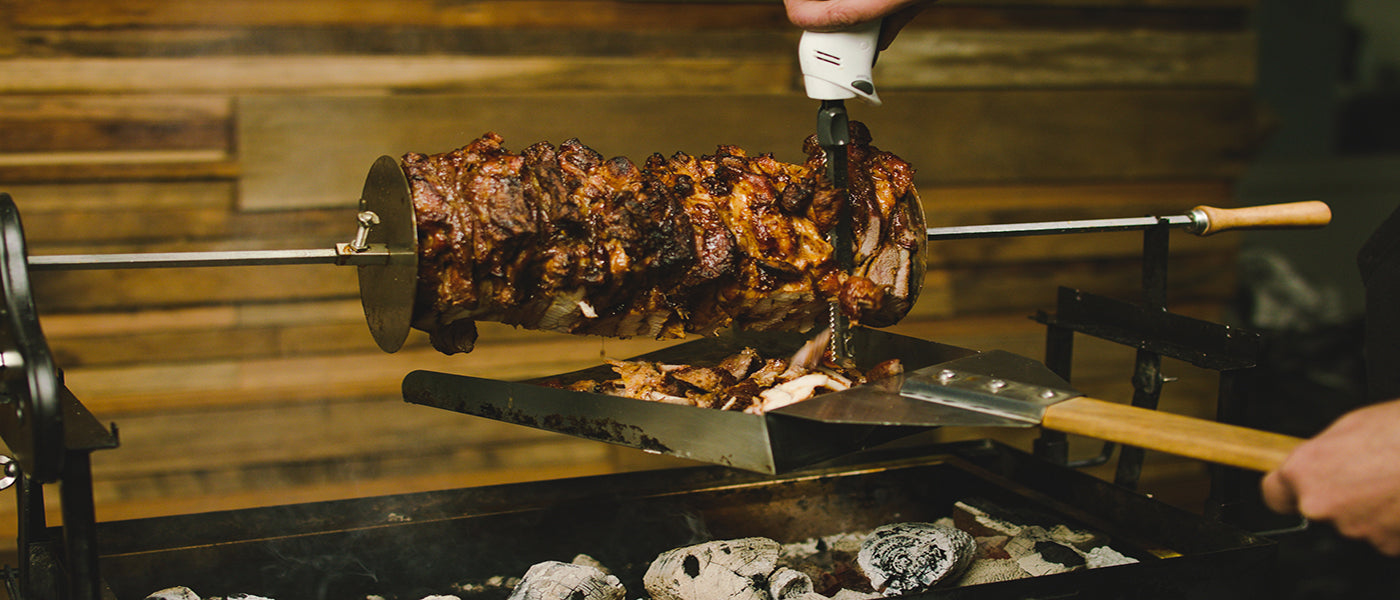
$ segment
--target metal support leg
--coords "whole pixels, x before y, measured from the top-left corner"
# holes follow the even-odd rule
[[[1161,356],[1157,353],[1138,349],[1133,379],[1134,391],[1132,406],[1154,410],[1158,407],[1163,379],[1160,372]],[[1125,445],[1120,453],[1115,476],[1115,483],[1126,488],[1135,489],[1140,479],[1145,454],[1144,450],[1138,447]]]
[[[1148,311],[1166,312],[1167,268],[1169,229],[1164,223],[1144,231],[1143,252],[1143,304]],[[1137,353],[1133,378],[1134,391],[1132,406],[1155,410],[1159,402],[1163,380],[1161,373],[1161,354],[1140,348]],[[1140,447],[1124,446],[1120,452],[1114,483],[1134,490],[1140,479],[1145,453]]]
[[[19,592],[11,595],[18,600],[101,600],[111,595],[102,583],[98,565],[97,532],[91,463],[91,454],[94,450],[117,447],[118,442],[115,427],[109,431],[82,406],[66,387],[59,386],[59,395],[64,417],[63,428],[66,448],[63,453],[62,467],[56,480],[60,497],[63,527],[49,527],[46,520],[43,483],[21,471],[18,461],[8,466],[6,472],[13,466],[19,514],[18,546],[20,567],[5,576]]]
[[[1047,325],[1045,364],[1055,374],[1066,381],[1070,381],[1072,366],[1074,330],[1051,323]],[[1065,433],[1042,428],[1040,435],[1033,443],[1033,452],[1035,456],[1058,465],[1068,465],[1068,439]]]
[[[96,528],[91,469],[90,451],[71,451],[68,455],[63,478],[60,482],[60,493],[62,504],[64,544],[67,568],[68,598],[74,600],[100,600],[102,587],[98,567],[98,555],[96,545]]]
[[[52,541],[47,528],[42,485],[29,479],[27,475],[19,473],[15,481],[15,485],[18,508],[18,558],[20,566],[18,570],[18,587],[26,597],[35,597],[34,590],[35,582],[31,576],[33,569],[28,568],[40,560],[35,555],[39,547]]]

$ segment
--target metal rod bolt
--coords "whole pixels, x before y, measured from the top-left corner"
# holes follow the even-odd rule
[[[362,211],[357,214],[357,219],[360,225],[352,242],[350,243],[349,248],[357,252],[362,251],[368,248],[368,236],[372,228],[380,223],[380,219],[377,214],[371,211]]]

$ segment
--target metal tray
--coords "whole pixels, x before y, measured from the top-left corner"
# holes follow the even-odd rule
[[[897,396],[902,377],[824,395],[762,415],[661,403],[593,393],[577,392],[541,385],[541,380],[514,382],[415,370],[403,382],[403,396],[409,402],[705,462],[771,474],[782,473],[925,429],[899,426],[900,403],[915,402]],[[729,332],[724,335],[697,339],[634,358],[678,364],[714,364],[748,346],[769,357],[789,357],[807,339],[799,333]],[[859,367],[868,368],[884,360],[899,358],[908,371],[976,354],[975,351],[881,331],[859,328],[852,330],[851,349]],[[603,365],[548,378],[562,382],[616,377],[609,366]],[[845,406],[860,406],[863,414],[843,413]],[[959,424],[957,411],[952,411],[947,424]],[[859,395],[861,402],[849,402]]]

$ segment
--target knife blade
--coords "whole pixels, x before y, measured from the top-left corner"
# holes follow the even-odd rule
[[[799,60],[808,97],[821,101],[817,116],[816,133],[826,158],[827,175],[833,186],[844,193],[847,187],[847,155],[850,137],[848,116],[844,100],[858,97],[874,105],[880,104],[871,73],[876,54],[881,21],[875,20],[847,30],[832,32],[804,32],[799,43]],[[844,201],[834,229],[829,239],[834,248],[838,266],[849,273],[854,267],[852,229],[849,209]],[[828,325],[832,331],[829,350],[839,360],[849,360],[849,321],[840,309],[838,302],[833,301],[828,308]]]

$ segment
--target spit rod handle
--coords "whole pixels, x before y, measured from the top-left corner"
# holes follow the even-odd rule
[[[1048,429],[1100,439],[1261,472],[1269,472],[1279,467],[1293,450],[1305,440],[1296,437],[1086,397],[1078,397],[1046,407],[1041,424]]]
[[[1191,214],[1194,225],[1191,231],[1202,237],[1219,232],[1235,229],[1301,228],[1326,226],[1332,218],[1330,208],[1326,203],[1319,201],[1296,202],[1227,209],[1202,205],[1192,209]]]

